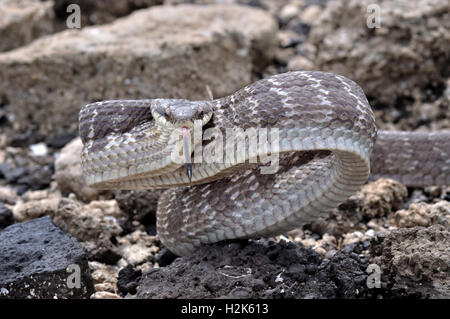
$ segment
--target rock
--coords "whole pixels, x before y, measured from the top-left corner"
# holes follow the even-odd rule
[[[299,35],[295,32],[291,30],[283,30],[278,32],[277,37],[279,45],[282,48],[289,48],[294,47],[298,44],[304,41],[304,38]]]
[[[442,225],[433,225],[427,228],[420,227],[406,228],[395,230],[389,233],[381,233],[374,239],[370,250],[373,257],[373,263],[377,264],[381,269],[382,275],[381,279],[384,287],[389,289],[385,297],[391,297],[395,295],[402,297],[429,298],[450,298],[450,278],[448,275],[450,271],[450,247],[448,244],[450,241],[450,231],[446,230]]]
[[[21,196],[20,199],[26,202],[33,201],[37,201],[52,198],[58,198],[60,197],[58,193],[56,192],[52,192],[51,190],[47,189],[45,190],[28,191]]]
[[[311,5],[304,9],[300,14],[300,18],[303,22],[311,25],[316,24],[319,20],[319,18],[323,10],[319,5]]]
[[[230,298],[241,299],[248,299],[251,295],[251,290],[247,289],[249,288],[240,287],[236,287],[229,293]]]
[[[13,213],[15,220],[21,222],[40,217],[47,215],[53,216],[58,209],[60,198],[57,194],[51,194],[48,198],[40,199],[32,199],[28,201],[19,200],[13,208]]]
[[[169,265],[178,257],[169,250],[167,248],[163,247],[158,253],[156,256],[156,261],[160,267],[164,267]]]
[[[408,195],[407,188],[402,184],[396,181],[389,179],[381,178],[381,179],[363,186],[361,190],[361,193],[364,199],[360,207],[362,211],[363,215],[370,217],[381,216],[385,216],[393,212],[401,205]]]
[[[4,107],[15,116],[18,130],[41,128],[49,136],[77,132],[79,110],[84,105],[92,101],[122,98],[162,98],[207,99],[206,85],[210,87],[215,97],[227,95],[252,82],[252,71],[261,72],[272,57],[276,44],[276,23],[272,17],[262,10],[236,5],[217,5],[203,6],[181,5],[177,6],[158,6],[138,11],[109,25],[87,27],[81,30],[68,30],[40,39],[25,47],[0,55],[0,98],[8,102]]]
[[[155,260],[157,253],[159,249],[156,245],[158,242],[155,236],[150,236],[146,233],[137,229],[136,231],[132,233],[117,239],[119,247],[121,254],[125,260],[129,263],[133,265],[139,265],[151,260]]]
[[[115,293],[115,290],[114,285],[113,285],[110,283],[98,283],[100,284],[95,284],[94,287],[96,292],[106,291],[108,292]]]
[[[46,144],[42,142],[40,143],[34,144],[29,146],[30,150],[30,156],[37,156],[35,157],[46,156],[48,153],[48,148]]]
[[[15,168],[11,167],[11,165],[5,162],[1,163],[0,164],[0,177],[4,178],[8,184],[14,183],[20,178],[24,175],[26,174],[26,169],[23,167],[19,167]]]
[[[83,246],[87,251],[89,260],[94,260],[109,264],[115,264],[121,257],[121,250],[111,241],[115,241],[115,237],[122,233],[121,220],[126,219],[126,217],[119,208],[115,200],[93,201],[88,204],[84,204],[76,200],[72,197],[66,198],[61,198],[58,194],[42,191],[40,192],[32,192],[26,193],[18,203],[13,207],[13,212],[14,218],[18,221],[24,221],[46,215],[50,215],[53,219],[54,223],[80,241]],[[137,247],[128,247],[127,250],[136,251]]]
[[[295,55],[295,49],[293,48],[287,48],[285,49],[281,49],[277,50],[275,57],[275,62],[281,66],[284,66],[288,64],[289,60],[293,58]]]
[[[420,203],[415,204],[411,204],[407,210],[400,210],[395,213],[394,217],[394,224],[401,228],[406,227],[410,227],[421,226],[425,227],[430,226],[434,224],[439,224],[445,227],[450,232],[450,202],[442,200],[434,204]]]
[[[10,205],[14,205],[18,199],[18,197],[15,191],[9,186],[0,186],[0,202],[2,202]]]
[[[319,218],[305,228],[322,235],[327,233],[338,238],[342,238],[348,243],[352,243],[356,240],[367,240],[371,236],[362,235],[371,228],[380,230],[389,226],[383,216],[391,216],[397,209],[401,207],[408,194],[406,187],[402,184],[393,180],[387,179],[380,179],[376,181],[365,185],[361,189],[361,190],[353,195],[337,208],[332,210],[328,216]],[[366,224],[367,218],[371,220]]]
[[[54,170],[53,165],[49,163],[42,163],[42,165],[38,165],[34,164],[29,166],[19,166],[13,167],[7,163],[0,163],[0,179],[2,175],[8,184],[18,185],[22,186],[22,193],[29,189],[33,190],[46,189],[50,184],[52,175]],[[49,161],[47,159],[42,160],[45,162]]]
[[[326,278],[333,278],[333,282],[338,288],[341,293],[338,297],[341,298],[367,298],[373,296],[374,292],[367,288],[367,275],[366,270],[368,265],[364,258],[361,258],[360,255],[363,251],[365,247],[362,243],[357,243],[345,246],[340,250],[335,253],[329,258],[324,258],[319,267],[319,274]],[[324,282],[320,281],[315,283],[322,287]]]
[[[118,0],[110,2],[91,0],[53,0],[55,4],[54,9],[57,17],[62,20],[65,21],[70,13],[67,13],[67,6],[72,3],[80,6],[81,16],[81,26],[84,27],[87,25],[108,23],[114,20],[115,18],[127,15],[133,11],[155,5],[159,5],[163,4],[163,0]]]
[[[297,55],[296,56],[289,60],[287,67],[289,71],[311,70],[317,69],[316,68],[313,63],[307,58],[303,56]]]
[[[361,252],[356,246],[345,251],[339,252],[329,259],[322,259],[316,252],[291,242],[282,241],[278,243],[266,240],[252,241],[224,242],[202,247],[192,255],[178,258],[168,266],[150,270],[143,275],[137,290],[137,298],[298,298],[361,298],[371,295],[365,284],[367,276],[365,272],[367,265],[354,251]]]
[[[17,184],[24,185],[27,189],[36,190],[44,189],[49,187],[54,171],[53,165],[45,165],[40,167],[31,167],[27,168],[24,175],[17,179]]]
[[[353,244],[359,242],[368,241],[372,239],[374,237],[373,230],[370,232],[363,233],[359,231],[350,232],[345,234],[342,243],[343,246]]]
[[[117,284],[117,280],[119,269],[117,266],[109,265],[94,261],[89,261],[89,267],[91,271],[92,277],[95,285],[102,284],[107,285],[105,284],[112,285],[114,288]]]
[[[67,133],[61,133],[63,134],[48,137],[46,140],[46,144],[50,147],[55,149],[59,149],[63,147],[74,139],[75,139],[76,135],[75,134]]]
[[[99,195],[108,192],[97,190],[87,186],[82,175],[81,162],[81,158],[82,143],[80,138],[76,138],[64,147],[61,151],[55,162],[55,172],[54,177],[61,193],[66,194],[74,193],[79,199],[87,202],[98,198]]]
[[[332,210],[328,216],[319,218],[314,221],[309,225],[305,225],[304,228],[320,235],[328,234],[336,237],[337,238],[341,238],[345,234],[352,231],[361,226],[364,217],[363,216],[358,205],[362,201],[360,194],[356,194],[351,197],[338,208]],[[352,201],[358,198],[358,203]]]
[[[123,295],[130,294],[134,294],[136,293],[136,289],[139,283],[140,277],[141,279],[142,272],[140,269],[136,269],[131,265],[127,265],[125,268],[121,269],[118,276],[118,280],[117,285],[119,289],[119,290]]]
[[[346,76],[361,85],[367,95],[380,103],[393,106],[400,97],[413,97],[417,88],[424,89],[432,83],[444,83],[449,74],[448,51],[450,44],[450,3],[446,0],[424,0],[418,1],[401,0],[395,1],[385,0],[375,2],[380,10],[381,23],[379,28],[368,28],[367,21],[373,22],[367,9],[372,0],[339,0],[329,2],[315,28],[311,32],[311,42],[318,48],[315,63],[321,69]]]
[[[82,242],[83,247],[85,248],[88,253],[88,258],[90,261],[94,260],[105,264],[112,265],[116,264],[122,257],[118,248],[112,243],[110,239],[106,238],[97,239],[99,240],[93,241],[94,240]]]
[[[66,231],[79,240],[87,251],[89,260],[95,260],[110,264],[115,264],[121,257],[121,253],[118,248],[113,242],[118,235],[122,233],[122,229],[118,220],[125,217],[114,200],[104,201],[93,201],[86,205],[79,202],[71,198],[62,198],[56,211],[52,213],[54,222],[65,231]]]
[[[131,245],[122,247],[121,251],[122,255],[130,264],[134,265],[138,265],[143,263],[149,260],[153,257],[152,252],[148,249],[147,249],[146,245],[140,244],[135,244]]]
[[[2,0],[0,3],[0,39],[3,39],[0,43],[0,52],[14,49],[27,44],[35,39],[53,32],[53,20],[54,16],[52,8],[53,3],[51,1],[43,2],[36,0]]]
[[[14,221],[14,220],[12,212],[4,203],[0,202],[0,230],[5,227],[10,225],[15,222]]]
[[[121,210],[128,215],[131,220],[135,220],[140,222],[145,225],[156,224],[156,214],[157,204],[159,197],[163,191],[161,190],[149,190],[133,191],[123,190],[121,191],[114,191],[115,198]]]
[[[89,298],[94,299],[120,299],[120,296],[116,294],[110,292],[104,291],[98,291],[100,292],[96,292]]]
[[[125,217],[114,200],[102,201],[91,201],[88,205],[84,205],[76,200],[68,198],[62,198],[54,215],[53,219],[56,224],[76,238],[81,242],[90,241],[97,241],[104,238],[109,239],[120,234],[122,231],[117,219]]]
[[[11,132],[9,137],[10,139],[9,144],[13,147],[25,147],[32,144],[38,143],[44,140],[44,135],[36,129],[27,129],[22,132],[14,132],[16,131]],[[15,121],[15,116],[11,113],[9,118],[12,123],[13,128],[17,128],[20,124]],[[3,103],[8,104],[8,101],[4,99]]]
[[[0,251],[0,288],[0,298],[88,298],[94,290],[92,279],[89,270],[86,253],[78,242],[72,237],[64,233],[52,223],[49,216],[26,222],[15,224],[6,228],[0,232],[0,240],[2,247]],[[80,277],[70,277],[76,274]],[[75,288],[80,282],[79,288]],[[68,285],[73,283],[75,287]]]
[[[321,239],[317,240],[311,237],[305,238],[298,237],[294,239],[296,242],[300,242],[304,247],[313,249],[315,251],[319,254],[323,256],[325,256],[327,252],[331,250],[335,250],[337,247],[337,242],[335,237],[326,233],[323,235]],[[291,233],[294,234],[295,231]]]
[[[298,3],[288,3],[288,4],[282,7],[279,13],[280,20],[281,20],[283,24],[287,24],[289,21],[290,20],[294,18],[299,14],[300,10]]]

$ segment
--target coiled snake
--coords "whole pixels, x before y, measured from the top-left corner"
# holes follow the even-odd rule
[[[202,243],[211,243],[226,239],[255,237],[279,234],[310,222],[339,205],[366,182],[371,170],[374,177],[388,176],[410,185],[450,185],[450,132],[422,133],[381,131],[377,133],[374,115],[363,91],[356,83],[342,76],[321,72],[300,71],[280,74],[256,82],[227,97],[208,101],[190,101],[177,99],[121,100],[92,103],[82,108],[79,117],[79,132],[84,145],[82,153],[82,167],[87,184],[92,187],[106,189],[136,189],[169,188],[159,199],[157,213],[158,234],[165,246],[177,255],[187,255]],[[274,163],[277,169],[270,173],[262,171]],[[196,123],[200,129],[200,139],[195,137]],[[176,159],[185,152],[185,162]],[[210,159],[199,156],[209,151]]]

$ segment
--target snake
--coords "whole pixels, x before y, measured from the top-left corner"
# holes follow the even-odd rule
[[[377,129],[374,113],[361,87],[353,81],[341,75],[318,71],[296,71],[274,75],[257,81],[225,97],[193,101],[184,99],[151,99],[99,101],[82,107],[79,114],[79,132],[83,145],[81,160],[83,175],[87,185],[97,189],[164,189],[157,205],[157,230],[161,243],[176,255],[189,255],[202,245],[230,239],[266,237],[279,235],[323,217],[355,193],[371,178],[390,177],[410,186],[450,185],[450,131],[423,132],[385,131]]]

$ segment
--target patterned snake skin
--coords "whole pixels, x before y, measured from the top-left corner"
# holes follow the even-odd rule
[[[83,172],[88,186],[104,189],[137,189],[172,188],[163,193],[158,203],[157,220],[158,233],[165,246],[177,255],[186,255],[202,244],[228,239],[276,235],[309,223],[338,206],[366,182],[372,169],[372,177],[388,176],[412,186],[439,185],[450,185],[450,132],[427,133],[393,132],[377,131],[374,115],[361,88],[350,79],[330,73],[306,72],[289,72],[258,81],[224,98],[208,101],[194,101],[162,99],[105,101],[87,105],[80,111],[79,122],[80,135],[84,145],[82,156]],[[227,128],[260,128],[277,129],[278,135],[267,139],[267,148],[262,147],[252,151],[249,142],[244,143],[245,156],[233,163],[192,163],[192,179],[187,176],[184,163],[171,160],[172,152],[182,152],[173,136],[178,137],[182,126],[192,128],[189,123],[195,118],[203,120],[203,132],[209,128],[219,129],[225,137]],[[270,174],[263,173],[261,161],[255,164],[251,161],[272,154],[279,155],[278,170]],[[193,160],[199,143],[191,140],[194,146],[188,151]],[[205,150],[209,141],[199,141]]]

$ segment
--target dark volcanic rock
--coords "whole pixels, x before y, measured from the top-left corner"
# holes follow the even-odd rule
[[[93,293],[94,289],[85,251],[75,239],[69,235],[63,233],[51,220],[49,216],[22,223],[15,224],[4,229],[0,234],[0,298],[87,298]],[[79,281],[74,277],[79,273]]]
[[[120,253],[118,249],[110,240],[106,239],[100,239],[97,241],[87,241],[82,244],[87,251],[89,261],[97,261],[105,264],[114,265],[119,261],[121,257]]]
[[[46,143],[49,147],[59,149],[63,147],[71,141],[76,137],[74,134],[66,133],[58,135],[50,137],[49,136],[46,140]]]
[[[129,293],[131,294],[135,294],[136,293],[136,289],[139,283],[140,277],[141,279],[142,272],[140,269],[136,269],[130,264],[129,264],[119,272],[117,286],[118,284],[119,291],[125,295]]]
[[[0,229],[10,225],[14,222],[12,211],[1,202],[0,203]]]
[[[47,188],[50,184],[52,176],[54,172],[53,164],[49,164],[40,166],[24,166],[12,167],[7,163],[0,163],[0,178],[4,178],[8,184],[17,185],[21,186],[22,192],[24,192],[29,189],[34,190],[38,190]]]
[[[277,243],[265,240],[254,241],[226,242],[203,247],[192,255],[178,258],[169,266],[151,270],[143,275],[137,293],[137,297],[142,298],[357,298],[372,297],[372,292],[366,286],[367,276],[365,272],[368,264],[358,256],[362,249],[362,245],[351,245],[329,257],[324,259],[314,251],[292,242],[283,242]]]
[[[158,253],[156,257],[156,261],[157,261],[159,266],[162,267],[167,266],[170,264],[178,257],[169,250],[167,248],[163,247]]]
[[[115,191],[115,198],[121,210],[127,214],[131,220],[136,220],[140,222],[145,225],[150,225],[155,224],[156,220],[156,215],[157,203],[162,191],[158,190],[143,190],[135,191],[122,190],[118,191]]]

